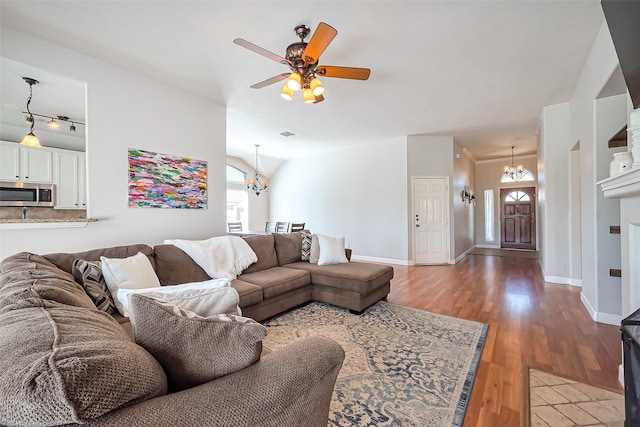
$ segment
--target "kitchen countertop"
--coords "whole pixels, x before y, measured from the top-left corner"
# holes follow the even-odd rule
[[[55,223],[78,222],[95,222],[98,220],[95,218],[29,218],[25,219],[17,218],[12,219],[0,219],[0,224],[7,223],[27,224],[30,223]]]
[[[25,219],[15,218],[9,219],[0,219],[0,229],[23,229],[46,228],[65,228],[86,227],[88,223],[99,221],[95,218],[29,218]]]

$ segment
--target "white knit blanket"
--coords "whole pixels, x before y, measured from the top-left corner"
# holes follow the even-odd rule
[[[163,241],[166,244],[171,244],[186,252],[211,278],[226,278],[230,280],[234,279],[246,268],[258,260],[257,256],[248,244],[243,238],[236,236],[218,236],[203,241],[172,239]]]

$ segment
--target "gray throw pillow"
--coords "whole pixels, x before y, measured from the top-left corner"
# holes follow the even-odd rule
[[[131,298],[131,318],[136,342],[143,347],[156,358],[163,368],[167,376],[170,391],[178,391],[198,385],[242,369],[258,361],[262,350],[262,340],[267,334],[266,328],[252,319],[226,314],[203,317],[170,304],[158,301],[141,295],[133,294]]]
[[[92,300],[98,309],[107,313],[112,314],[117,313],[117,308],[110,292],[107,286],[102,272],[101,261],[87,261],[80,259],[75,259],[72,265],[72,272],[75,279],[84,289],[87,294]]]

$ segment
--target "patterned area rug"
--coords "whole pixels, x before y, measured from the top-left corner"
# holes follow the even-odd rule
[[[273,350],[283,346],[298,338],[313,335],[323,335],[336,341],[345,349],[345,360],[337,381],[330,409],[329,426],[461,426],[488,329],[486,324],[436,314],[380,301],[359,316],[351,314],[348,310],[317,302],[286,312],[265,322],[269,330],[263,345]]]
[[[523,371],[523,395],[522,425],[526,427],[560,427],[583,426],[600,426],[623,427],[625,418],[624,397],[621,391],[598,387],[576,381],[533,368],[525,367]]]

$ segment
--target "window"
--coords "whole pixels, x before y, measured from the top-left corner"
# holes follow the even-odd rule
[[[529,195],[521,191],[514,191],[510,193],[505,197],[505,202],[521,202],[530,201],[530,199]]]
[[[494,217],[494,197],[492,188],[484,191],[485,222],[485,241],[490,242],[495,242]]]
[[[248,195],[245,189],[245,173],[242,171],[232,166],[228,165],[226,167],[227,193],[227,222],[242,222],[243,230],[248,230]]]
[[[503,174],[501,178],[501,183],[511,183],[527,181],[534,181],[534,178],[532,173],[528,170],[523,168],[523,175],[518,178],[512,178],[511,176]]]

